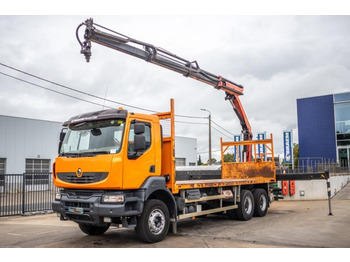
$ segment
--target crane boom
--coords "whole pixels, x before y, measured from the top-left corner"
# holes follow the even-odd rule
[[[250,125],[242,105],[238,96],[243,95],[243,86],[240,85],[220,76],[211,73],[201,69],[196,61],[189,61],[161,48],[155,46],[129,37],[94,23],[92,17],[79,25],[76,31],[76,35],[81,47],[81,52],[85,57],[86,61],[89,62],[92,54],[91,49],[91,42],[93,42],[144,60],[153,64],[163,67],[181,74],[184,76],[200,81],[212,86],[217,89],[225,91],[226,95],[225,100],[229,100],[232,106],[234,111],[239,119],[242,128],[243,138],[245,140],[252,140],[252,133]],[[85,24],[84,42],[80,41],[78,33],[79,29]],[[251,149],[249,145],[244,150],[246,153],[247,162],[251,160]],[[105,31],[96,28],[97,27],[106,30]]]

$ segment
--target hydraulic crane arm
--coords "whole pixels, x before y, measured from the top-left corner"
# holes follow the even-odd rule
[[[240,121],[242,128],[242,132],[244,136],[244,140],[252,140],[252,133],[250,125],[238,96],[243,95],[243,86],[237,84],[229,80],[201,69],[196,61],[191,62],[154,45],[137,40],[131,38],[97,24],[93,22],[93,19],[89,19],[79,25],[76,31],[76,35],[81,47],[81,53],[84,54],[86,61],[89,62],[91,57],[91,42],[97,43],[118,51],[125,53],[176,72],[188,77],[195,79],[210,85],[217,89],[225,91],[226,95],[225,99],[230,101],[231,104]],[[80,41],[78,33],[79,29],[85,24],[84,42]],[[247,151],[247,159],[251,160],[249,148]],[[101,31],[95,27],[98,27],[106,31]],[[104,32],[109,30],[109,33]]]

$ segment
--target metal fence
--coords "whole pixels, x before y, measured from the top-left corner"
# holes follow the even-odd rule
[[[294,173],[292,174],[299,173],[314,173],[323,172],[327,170],[331,173],[350,173],[350,166],[348,162],[344,161],[336,162],[335,160],[318,157],[311,158],[296,158],[294,162],[294,169],[292,169],[291,164],[288,165],[283,163],[277,171],[277,173]]]
[[[276,168],[276,174],[299,174],[312,173],[316,173],[328,171],[333,174],[338,173],[350,173],[350,172],[349,168],[345,167],[340,167],[339,165],[333,164],[335,165],[329,164],[321,164],[323,165],[318,165],[314,167],[300,167],[292,169],[293,168],[286,167]]]
[[[52,175],[51,173],[25,173],[23,174],[0,174],[0,217],[3,216],[24,215],[27,213],[52,210],[52,205],[51,203],[54,199],[55,195],[58,190],[53,184]]]

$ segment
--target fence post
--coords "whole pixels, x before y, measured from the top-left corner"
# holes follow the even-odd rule
[[[24,172],[22,175],[23,182],[22,183],[22,215],[24,215],[25,211],[25,204],[26,188],[26,177]]]

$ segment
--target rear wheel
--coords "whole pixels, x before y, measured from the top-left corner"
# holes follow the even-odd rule
[[[254,198],[255,205],[254,212],[254,216],[258,217],[262,217],[266,215],[268,208],[268,198],[267,194],[265,190],[261,188],[259,188],[255,190],[253,194]]]
[[[109,224],[106,226],[96,226],[87,224],[79,223],[79,227],[83,233],[90,235],[101,235],[105,233],[108,229],[110,225]]]
[[[155,199],[150,199],[145,203],[144,210],[142,214],[137,221],[136,232],[139,238],[143,241],[149,243],[153,243],[157,242],[162,241],[168,232],[169,228],[170,220],[169,212],[167,206],[162,201]]]
[[[238,208],[237,208],[235,213],[237,217],[237,219],[246,221],[251,219],[253,215],[254,211],[254,201],[253,194],[248,190],[241,190],[241,194],[240,201],[238,204]]]

